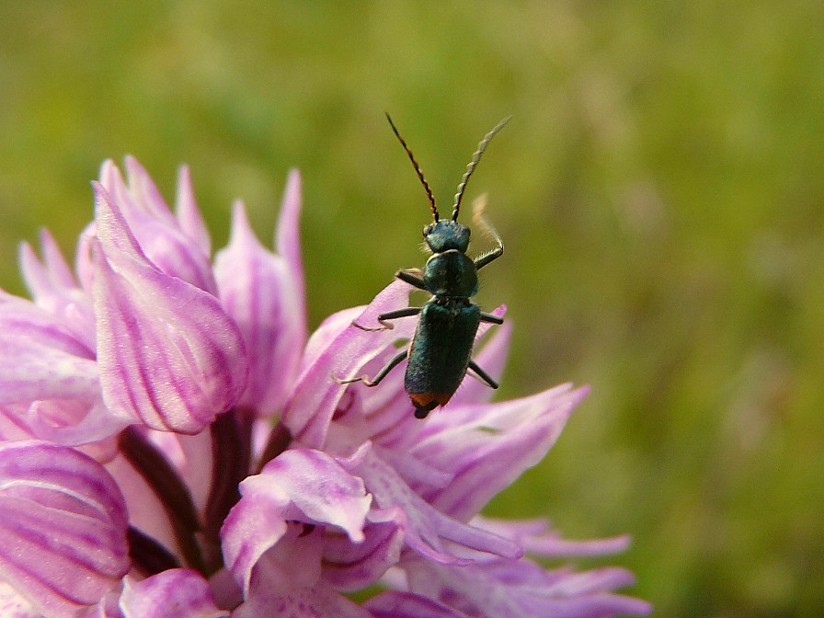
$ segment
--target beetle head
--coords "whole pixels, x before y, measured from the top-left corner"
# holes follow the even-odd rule
[[[439,220],[424,227],[423,234],[424,240],[429,248],[434,253],[441,253],[445,251],[453,249],[465,253],[468,248],[470,237],[470,229],[467,227],[453,220]]]

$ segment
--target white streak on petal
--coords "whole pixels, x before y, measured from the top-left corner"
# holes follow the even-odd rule
[[[0,581],[0,615],[4,618],[42,618],[42,615],[24,597],[14,590],[14,588],[5,582]]]
[[[0,444],[0,578],[10,584],[43,614],[56,617],[73,616],[79,609],[96,604],[130,567],[126,539],[127,516],[122,496],[113,480],[99,464],[74,449],[33,441]]]

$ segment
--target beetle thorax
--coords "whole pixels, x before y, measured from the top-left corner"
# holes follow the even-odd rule
[[[436,296],[458,297],[467,298],[476,294],[478,289],[477,269],[473,261],[461,251],[453,249],[431,255],[424,268],[423,278],[428,291]]]

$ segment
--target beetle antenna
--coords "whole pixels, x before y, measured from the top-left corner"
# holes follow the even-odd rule
[[[483,137],[474,153],[458,186],[454,199],[454,203],[452,215],[452,220],[457,221],[461,203],[467,184],[487,146],[496,133],[500,131],[512,117],[508,116],[503,119],[491,130]]]
[[[407,145],[388,113],[385,114],[393,131],[403,147],[409,158],[426,192],[435,223],[439,222],[439,214],[436,205],[434,196],[429,185],[424,176],[424,175],[411,150]]]

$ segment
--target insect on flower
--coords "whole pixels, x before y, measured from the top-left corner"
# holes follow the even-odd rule
[[[431,254],[423,269],[405,269],[395,273],[397,278],[434,296],[421,307],[408,307],[378,315],[382,328],[374,329],[353,323],[356,327],[366,330],[392,329],[392,325],[386,321],[411,316],[419,316],[415,332],[408,348],[399,353],[370,380],[367,376],[337,381],[343,384],[361,381],[369,387],[378,385],[391,370],[404,360],[408,359],[404,386],[415,408],[415,417],[423,419],[436,407],[445,405],[454,394],[469,369],[491,388],[498,388],[498,383],[471,359],[475,336],[481,322],[501,324],[503,318],[483,312],[470,300],[478,291],[477,271],[501,256],[504,250],[502,239],[483,215],[483,201],[477,202],[474,211],[474,223],[493,238],[496,247],[473,259],[466,255],[470,238],[470,229],[457,221],[466,186],[488,144],[511,118],[506,117],[484,136],[473,155],[457,188],[451,218],[441,221],[433,194],[413,154],[388,114],[390,125],[408,156],[426,193],[434,221],[423,228],[423,238]]]

